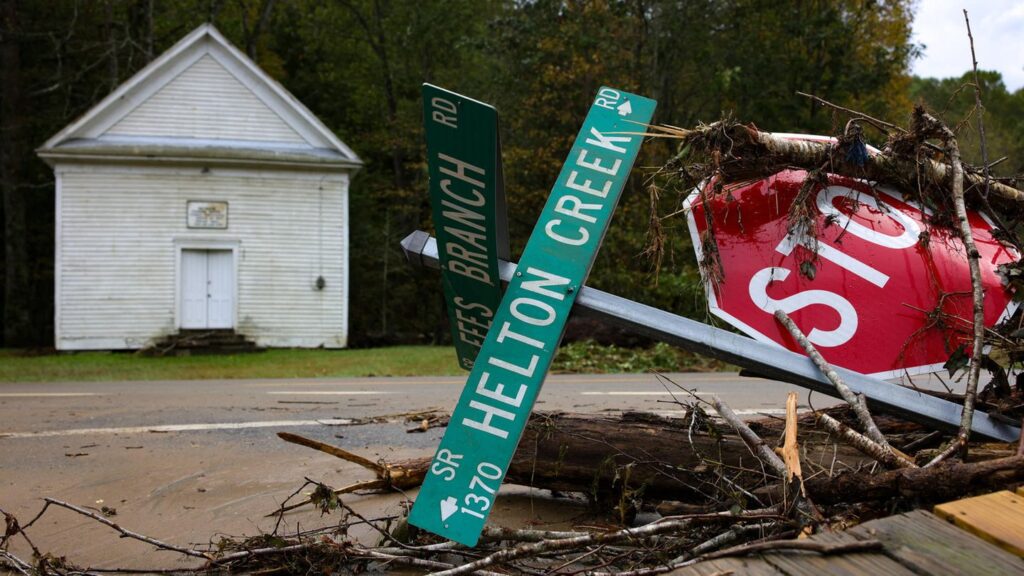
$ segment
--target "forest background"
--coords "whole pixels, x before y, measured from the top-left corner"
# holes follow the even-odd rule
[[[609,85],[653,98],[660,102],[655,122],[686,126],[730,116],[772,131],[835,134],[833,114],[796,95],[799,90],[900,124],[906,121],[913,103],[922,102],[951,125],[959,127],[966,160],[979,163],[978,140],[964,121],[973,110],[973,90],[959,90],[969,77],[941,79],[911,77],[911,64],[921,48],[911,42],[912,0],[503,0],[0,0],[0,177],[3,249],[0,259],[2,338],[3,347],[49,347],[53,340],[54,189],[52,172],[33,150],[200,23],[211,22],[307,106],[366,162],[351,188],[351,343],[441,342],[448,338],[439,278],[406,266],[398,241],[416,228],[430,230],[420,85],[427,81],[496,105],[499,112],[513,257],[520,254],[598,86]],[[668,222],[669,255],[657,281],[643,257],[650,204],[642,170],[661,166],[675,152],[671,142],[655,141],[645,145],[587,285],[694,318],[706,319],[700,279],[683,219]],[[980,78],[985,104],[985,126],[990,158],[1009,156],[996,170],[1003,175],[1024,172],[1024,89],[1008,92],[998,72],[983,72]],[[671,193],[662,195],[663,213],[681,198]]]

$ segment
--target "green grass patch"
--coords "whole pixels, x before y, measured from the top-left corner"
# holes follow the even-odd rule
[[[0,382],[101,381],[229,379],[361,377],[370,376],[456,376],[465,374],[457,365],[454,348],[445,346],[397,346],[384,348],[332,350],[312,349],[280,349],[248,354],[150,357],[120,352],[93,352],[29,355],[17,350],[0,350]],[[632,349],[601,345],[591,342],[577,342],[561,347],[550,370],[555,373],[589,373],[702,371],[724,369],[725,365],[661,344],[645,349]]]
[[[332,350],[312,349],[278,349],[246,354],[148,357],[127,353],[90,352],[27,356],[12,350],[0,351],[0,381],[101,381],[288,378],[387,376],[439,376],[460,374],[453,348],[436,346],[398,346],[385,348]]]

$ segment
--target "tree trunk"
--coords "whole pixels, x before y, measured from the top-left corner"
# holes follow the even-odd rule
[[[508,470],[505,482],[564,492],[581,492],[602,500],[641,492],[645,499],[699,502],[721,501],[736,497],[735,485],[754,485],[764,480],[761,467],[742,440],[722,427],[710,435],[705,428],[697,428],[691,433],[686,420],[662,418],[652,414],[628,413],[621,416],[601,416],[555,413],[533,413]],[[835,458],[851,467],[871,461],[852,448],[832,445],[825,435],[816,433],[802,441],[804,461],[830,463]],[[427,471],[431,459],[425,458],[389,463],[390,477],[401,478],[400,489],[419,485]],[[777,421],[760,421],[761,434],[769,430],[776,434],[782,429]],[[338,456],[365,466],[358,459]],[[719,471],[729,478],[728,482],[723,481]],[[380,470],[371,467],[380,478]]]
[[[913,499],[926,502],[939,502],[963,497],[979,490],[1004,489],[1009,485],[1024,480],[1024,456],[1013,456],[986,461],[965,463],[957,461],[947,461],[928,468],[906,468],[888,471],[872,475],[865,473],[846,473],[830,478],[814,478],[804,483],[807,490],[818,504],[851,503],[887,500],[898,497]],[[769,498],[779,496],[774,487],[757,493]]]
[[[666,505],[665,509],[673,512],[703,510],[707,505],[744,499],[765,504],[784,501],[784,481],[767,473],[742,441],[730,430],[688,430],[688,420],[663,418],[647,413],[628,413],[621,416],[601,416],[555,413],[533,413],[503,482],[562,492],[584,493],[603,502],[628,502],[634,495],[648,501],[683,501]],[[801,459],[805,466],[817,464],[824,472],[808,474],[804,484],[808,496],[820,505],[848,504],[906,498],[919,502],[939,502],[952,499],[983,489],[999,489],[1024,479],[1024,456],[1017,455],[976,462],[945,462],[931,468],[904,468],[871,474],[871,460],[848,446],[834,444],[831,436],[812,429],[806,416],[801,419]],[[373,470],[379,479],[355,483],[339,492],[394,487],[404,490],[420,486],[429,468],[430,458],[418,458],[383,464],[370,463],[363,457],[288,433],[278,433],[283,439],[318,449]],[[777,420],[765,419],[749,423],[764,438],[778,438],[783,424]],[[829,476],[829,467],[849,471]],[[887,419],[879,418],[880,427],[890,429]]]

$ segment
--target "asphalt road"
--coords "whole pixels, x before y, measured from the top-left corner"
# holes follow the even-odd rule
[[[344,420],[435,409],[451,411],[466,380],[462,377],[319,379],[0,384],[0,439],[28,441],[33,438],[147,434],[155,430],[168,433],[207,432],[227,439],[259,429],[320,427],[325,423],[342,424]],[[698,396],[717,394],[742,415],[781,414],[787,391],[798,390],[807,399],[802,389],[761,379],[741,377],[733,373],[671,374],[661,377],[649,374],[598,375],[550,375],[541,393],[536,409],[584,412],[647,410],[670,416],[683,413],[676,401],[692,400],[679,387],[697,391]],[[395,445],[408,445],[408,435],[398,434],[386,440]],[[820,403],[829,399],[818,395]]]
[[[87,506],[116,508],[119,524],[180,545],[207,541],[216,533],[253,535],[274,525],[263,517],[310,477],[338,486],[374,477],[355,465],[278,440],[276,432],[285,430],[326,441],[375,460],[430,456],[444,429],[411,435],[399,414],[435,409],[450,413],[466,378],[356,378],[328,379],[81,383],[0,383],[0,508],[26,521],[39,509],[43,495]],[[702,395],[717,394],[743,416],[782,415],[787,391],[797,389],[805,406],[808,394],[801,389],[769,381],[717,374],[673,374],[664,379],[648,374],[550,376],[535,409],[595,413],[644,409],[670,416],[683,414],[674,399],[690,399],[668,380]],[[169,565],[168,554],[154,552],[151,546],[122,539],[108,529],[65,511],[48,514],[32,531],[39,547],[97,567],[147,567]],[[539,495],[524,489],[504,489],[493,519],[519,525],[526,520],[556,526],[579,514],[579,508],[562,501],[533,506]],[[348,503],[373,516],[399,512],[401,496],[351,496]],[[292,526],[330,523],[311,512],[288,515]],[[819,394],[810,399],[816,408],[835,401]],[[359,424],[369,417],[391,416],[386,423]]]

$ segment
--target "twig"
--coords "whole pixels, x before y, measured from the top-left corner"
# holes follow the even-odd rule
[[[630,528],[608,533],[587,534],[579,537],[550,540],[524,544],[511,548],[506,548],[473,562],[435,574],[435,576],[453,576],[472,573],[491,565],[524,557],[533,557],[539,554],[600,544],[604,544],[637,538],[645,538],[686,528],[699,519],[761,518],[771,510],[759,510],[737,515],[727,512],[708,515],[668,518],[637,528]]]
[[[526,542],[535,542],[544,540],[573,538],[582,536],[586,534],[585,532],[571,531],[548,531],[525,529],[514,529],[502,527],[485,527],[481,535],[482,540],[495,541],[502,541],[504,540]]]
[[[278,437],[285,441],[315,449],[347,461],[357,464],[374,472],[382,479],[387,473],[387,469],[383,466],[360,456],[329,444],[290,433],[286,432],[277,432]]]
[[[770,529],[778,525],[777,523],[760,523],[744,526],[736,526],[729,530],[699,544],[686,552],[669,563],[669,566],[673,568],[690,559],[720,548],[725,545],[733,543],[741,537],[750,532],[758,532]]]
[[[924,445],[942,436],[942,431],[935,430],[920,438],[909,443],[902,447],[901,451],[904,453],[908,453],[919,447]]]
[[[780,309],[774,312],[776,320],[782,324],[793,338],[804,350],[807,355],[836,388],[842,399],[850,405],[864,429],[867,436],[877,443],[884,446],[887,442],[875,423],[862,398],[855,395],[838,374],[816,349],[786,312]]]
[[[980,150],[982,157],[982,166],[985,183],[985,189],[982,197],[987,198],[989,194],[990,175],[989,171],[991,167],[988,161],[987,144],[984,128],[983,115],[984,117],[984,108],[981,97],[981,90],[978,72],[978,64],[975,52],[974,42],[967,10],[963,9],[966,27],[971,51],[974,82],[975,106],[977,111],[980,145]]]
[[[117,524],[100,515],[80,507],[62,501],[47,497],[43,499],[46,503],[56,505],[93,519],[119,532],[122,536],[134,539],[151,544],[161,549],[173,551],[189,556],[209,560],[211,559],[211,555],[190,549],[165,543],[155,539],[123,528]]]
[[[865,436],[838,421],[827,414],[821,414],[819,420],[827,430],[842,438],[849,444],[863,453],[873,458],[889,468],[905,468],[916,467],[916,464],[897,456],[892,450],[882,446]]]
[[[868,409],[863,395],[855,395],[842,378],[822,356],[787,314],[782,310],[776,310],[775,315],[776,319],[782,324],[824,375],[833,383],[840,395],[851,407],[865,431],[868,438],[876,445],[880,451],[889,455],[902,463],[899,467],[917,466],[911,459],[891,446],[878,428]],[[864,445],[855,445],[858,449],[862,449]],[[891,461],[889,456],[885,456],[885,461]]]
[[[0,560],[4,560],[4,562],[0,563],[0,566],[6,566],[17,571],[26,576],[31,576],[32,571],[33,569],[31,565],[17,557],[17,556],[5,550],[0,550]]]
[[[826,555],[879,550],[884,548],[883,543],[874,539],[840,543],[829,543],[806,539],[800,540],[792,540],[771,541],[739,545],[716,552],[711,553],[697,559],[701,561],[733,556],[740,556],[758,552],[780,550],[788,550],[811,551]]]
[[[5,533],[0,538],[0,551],[5,551],[10,538],[15,535],[20,535],[31,548],[34,557],[41,557],[42,553],[40,551],[29,537],[15,516],[0,508],[0,515],[3,515],[5,523]]]
[[[244,550],[211,559],[210,562],[213,565],[221,565],[239,560],[262,556],[283,554],[310,549],[324,543],[321,541],[317,540],[288,546],[260,548],[249,550]]]
[[[823,106],[832,108],[863,119],[867,121],[883,132],[887,133],[886,129],[901,133],[906,131],[898,126],[890,123],[867,115],[861,112],[856,111],[840,106],[814,95],[796,91],[797,95],[809,98]]]
[[[385,560],[391,563],[397,563],[435,570],[447,570],[455,567],[451,564],[419,558],[414,556],[394,555],[384,553],[370,549],[362,549],[360,553],[373,558]],[[481,571],[477,573],[492,576],[506,576],[497,573]]]
[[[389,488],[390,484],[383,480],[372,480],[357,482],[348,486],[334,490],[332,494],[340,495],[357,492],[364,490],[383,490]],[[282,504],[279,509],[265,515],[264,517],[269,517],[280,516],[287,512],[300,508],[313,502],[313,498],[308,498],[296,503],[287,505]]]
[[[748,125],[717,123],[671,136],[690,144],[700,153],[724,158],[717,169],[725,184],[756,180],[776,172],[781,165],[808,170],[819,169],[824,165],[829,166],[829,172],[886,183],[897,184],[902,181],[913,181],[921,177],[936,183],[946,182],[952,174],[952,166],[929,157],[920,158],[916,161],[908,161],[896,154],[888,152],[869,156],[863,165],[849,165],[830,142],[791,139],[760,131]],[[1024,191],[991,179],[989,183],[990,194],[1016,209],[1024,200]],[[964,173],[962,178],[972,186],[982,186],[986,183],[982,174]],[[722,132],[729,139],[727,148],[715,143],[721,138],[711,139],[707,135]],[[755,160],[764,157],[765,148],[771,154],[772,162],[766,165]]]
[[[726,403],[716,396],[712,396],[710,401],[722,418],[737,431],[741,438],[760,460],[770,467],[780,478],[787,475],[786,465],[771,448],[738,417]]]

